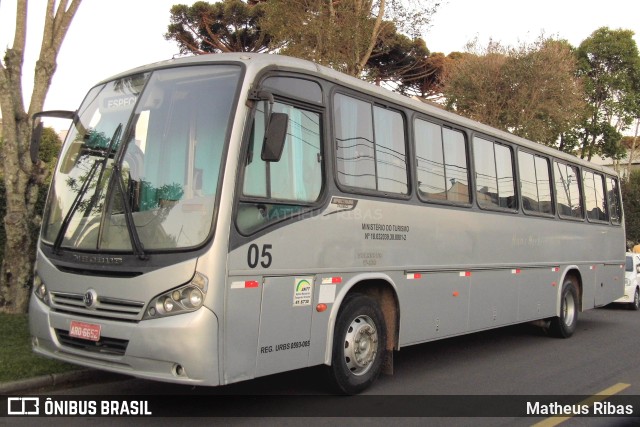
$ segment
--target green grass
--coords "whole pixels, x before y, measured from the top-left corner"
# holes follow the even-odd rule
[[[40,356],[32,352],[28,323],[28,314],[17,315],[7,314],[0,314],[0,382],[6,382],[35,377],[48,374],[57,373],[80,369],[78,366],[67,364]]]

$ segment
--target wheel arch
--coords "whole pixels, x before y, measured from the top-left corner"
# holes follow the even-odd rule
[[[392,350],[398,348],[400,309],[397,288],[393,280],[387,274],[381,274],[367,273],[369,274],[358,275],[350,279],[342,288],[336,298],[331,311],[328,323],[327,332],[327,345],[325,353],[325,364],[330,366],[332,357],[335,325],[338,314],[345,300],[348,296],[356,293],[366,295],[377,301],[384,317],[386,327],[387,337],[386,347],[390,355]]]

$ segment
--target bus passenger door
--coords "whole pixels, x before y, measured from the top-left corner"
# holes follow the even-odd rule
[[[261,376],[308,366],[311,327],[313,288],[314,276],[285,276],[283,277],[265,277],[264,282],[260,317],[256,376]]]
[[[234,272],[251,274],[261,277],[259,305],[254,298],[250,302],[254,309],[242,327],[248,330],[247,339],[252,341],[241,348],[247,351],[252,344],[256,377],[307,366],[309,358],[312,311],[313,274],[315,251],[310,251],[296,224],[314,216],[306,214],[321,206],[323,182],[322,127],[323,99],[320,85],[310,80],[283,76],[272,76],[260,83],[263,89],[256,94],[262,98],[254,101],[253,117],[245,136],[235,217],[236,241],[237,248],[229,257],[229,269]],[[264,143],[270,139],[273,113],[288,117],[276,127],[287,125],[280,156],[269,155],[274,147]],[[230,299],[226,317],[238,316],[231,305],[241,301]],[[307,273],[298,275],[284,275],[300,266],[305,266]],[[295,103],[286,102],[278,93],[298,99]],[[273,95],[270,100],[264,93]]]

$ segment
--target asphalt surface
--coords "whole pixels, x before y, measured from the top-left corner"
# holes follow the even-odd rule
[[[471,418],[413,417],[398,413],[398,405],[406,398],[415,405],[443,403],[442,396],[452,396],[452,402],[464,395],[485,396],[498,396],[497,402],[509,402],[509,397],[523,395],[576,397],[579,401],[607,390],[616,390],[613,394],[634,399],[638,404],[633,417],[605,418],[587,418],[573,417],[563,421],[561,426],[623,426],[640,425],[640,419],[635,416],[640,410],[640,313],[618,306],[610,306],[581,313],[576,334],[567,340],[550,338],[538,329],[529,325],[518,325],[404,348],[395,354],[395,372],[393,376],[384,376],[360,397],[337,398],[336,405],[352,409],[357,416],[339,417],[322,416],[322,404],[332,403],[329,390],[323,385],[324,373],[321,367],[293,371],[220,387],[192,387],[144,380],[98,371],[86,370],[0,385],[0,395],[28,393],[55,397],[72,396],[115,396],[133,399],[137,396],[165,395],[165,411],[169,408],[181,417],[210,412],[214,415],[217,404],[221,414],[233,413],[237,415],[211,418],[189,418],[189,424],[254,425],[362,425],[523,426],[546,421],[545,417],[528,418],[508,417],[475,417]],[[154,417],[117,418],[118,423],[157,426],[184,424],[186,418]],[[114,418],[77,417],[73,418],[51,418],[54,425],[85,425],[89,419],[92,426],[113,425]],[[0,425],[30,425],[28,416],[1,420]],[[302,413],[319,416],[287,416],[295,405],[301,406]],[[383,416],[385,405],[396,405],[387,412],[393,416]],[[304,397],[319,396],[318,402]],[[256,413],[266,417],[255,418]]]

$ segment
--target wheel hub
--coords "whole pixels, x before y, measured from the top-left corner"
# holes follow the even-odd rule
[[[566,326],[571,326],[575,320],[576,310],[575,302],[572,295],[568,293],[564,300],[564,322]]]
[[[351,323],[347,329],[344,345],[344,355],[347,368],[355,375],[363,375],[370,369],[378,351],[378,334],[373,321],[369,316],[362,315],[355,318]]]

